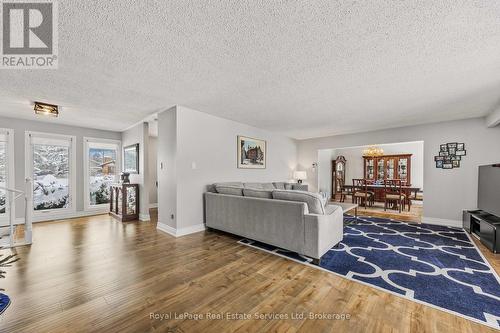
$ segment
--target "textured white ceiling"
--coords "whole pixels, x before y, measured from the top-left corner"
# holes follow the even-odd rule
[[[0,115],[30,119],[34,117],[30,101],[39,100],[62,105],[62,116],[55,122],[106,129],[121,130],[139,121],[151,113],[179,104],[215,115],[302,138],[485,115],[500,100],[500,1],[381,1],[158,1],[97,1],[59,0],[59,69],[50,71],[0,70]]]

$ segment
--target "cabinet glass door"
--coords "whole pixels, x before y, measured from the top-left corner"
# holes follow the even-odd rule
[[[374,159],[366,159],[366,178],[372,180],[374,179]]]
[[[384,167],[384,158],[383,160],[382,158],[377,160],[377,181],[383,181],[385,176]]]
[[[407,183],[408,175],[408,159],[406,158],[402,158],[398,160],[398,173],[402,183],[404,184]]]
[[[127,215],[131,215],[136,214],[136,203],[137,197],[136,188],[134,187],[126,187],[125,186],[127,195],[126,196],[126,213]]]
[[[396,161],[395,158],[388,158],[386,162],[387,164],[387,168],[386,179],[392,180],[396,178],[395,177]]]

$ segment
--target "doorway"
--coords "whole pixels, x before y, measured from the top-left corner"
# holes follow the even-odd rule
[[[325,149],[318,151],[318,158],[320,169],[318,176],[318,188],[333,202],[357,202],[360,206],[359,213],[368,215],[395,218],[408,221],[421,222],[424,201],[423,174],[424,148],[423,141],[383,144]],[[404,195],[404,199],[395,202],[386,199],[390,190],[389,183],[401,183],[401,193],[397,187],[398,194]],[[353,184],[357,178],[365,181],[367,185],[365,191],[369,192],[369,200],[355,198],[354,193],[362,190]]]

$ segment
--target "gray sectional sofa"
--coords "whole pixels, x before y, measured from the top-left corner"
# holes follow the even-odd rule
[[[205,218],[207,227],[220,230],[295,252],[313,258],[316,263],[331,248],[339,243],[343,237],[343,213],[341,207],[334,205],[327,205],[325,201],[319,194],[308,192],[292,190],[292,184],[282,183],[219,183],[211,185],[205,195]]]

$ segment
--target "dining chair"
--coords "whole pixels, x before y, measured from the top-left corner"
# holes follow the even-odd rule
[[[368,191],[366,179],[353,179],[353,187],[352,202],[358,204],[359,200],[361,205],[362,203],[366,209],[368,203],[369,206],[373,206],[374,198],[374,192]]]
[[[397,209],[398,209],[400,214],[403,208],[404,209],[407,201],[407,197],[405,193],[403,193],[401,180],[397,179],[391,180],[385,180],[384,185],[384,211],[386,211],[389,203],[393,204],[392,208],[396,206],[393,205],[397,205]]]

